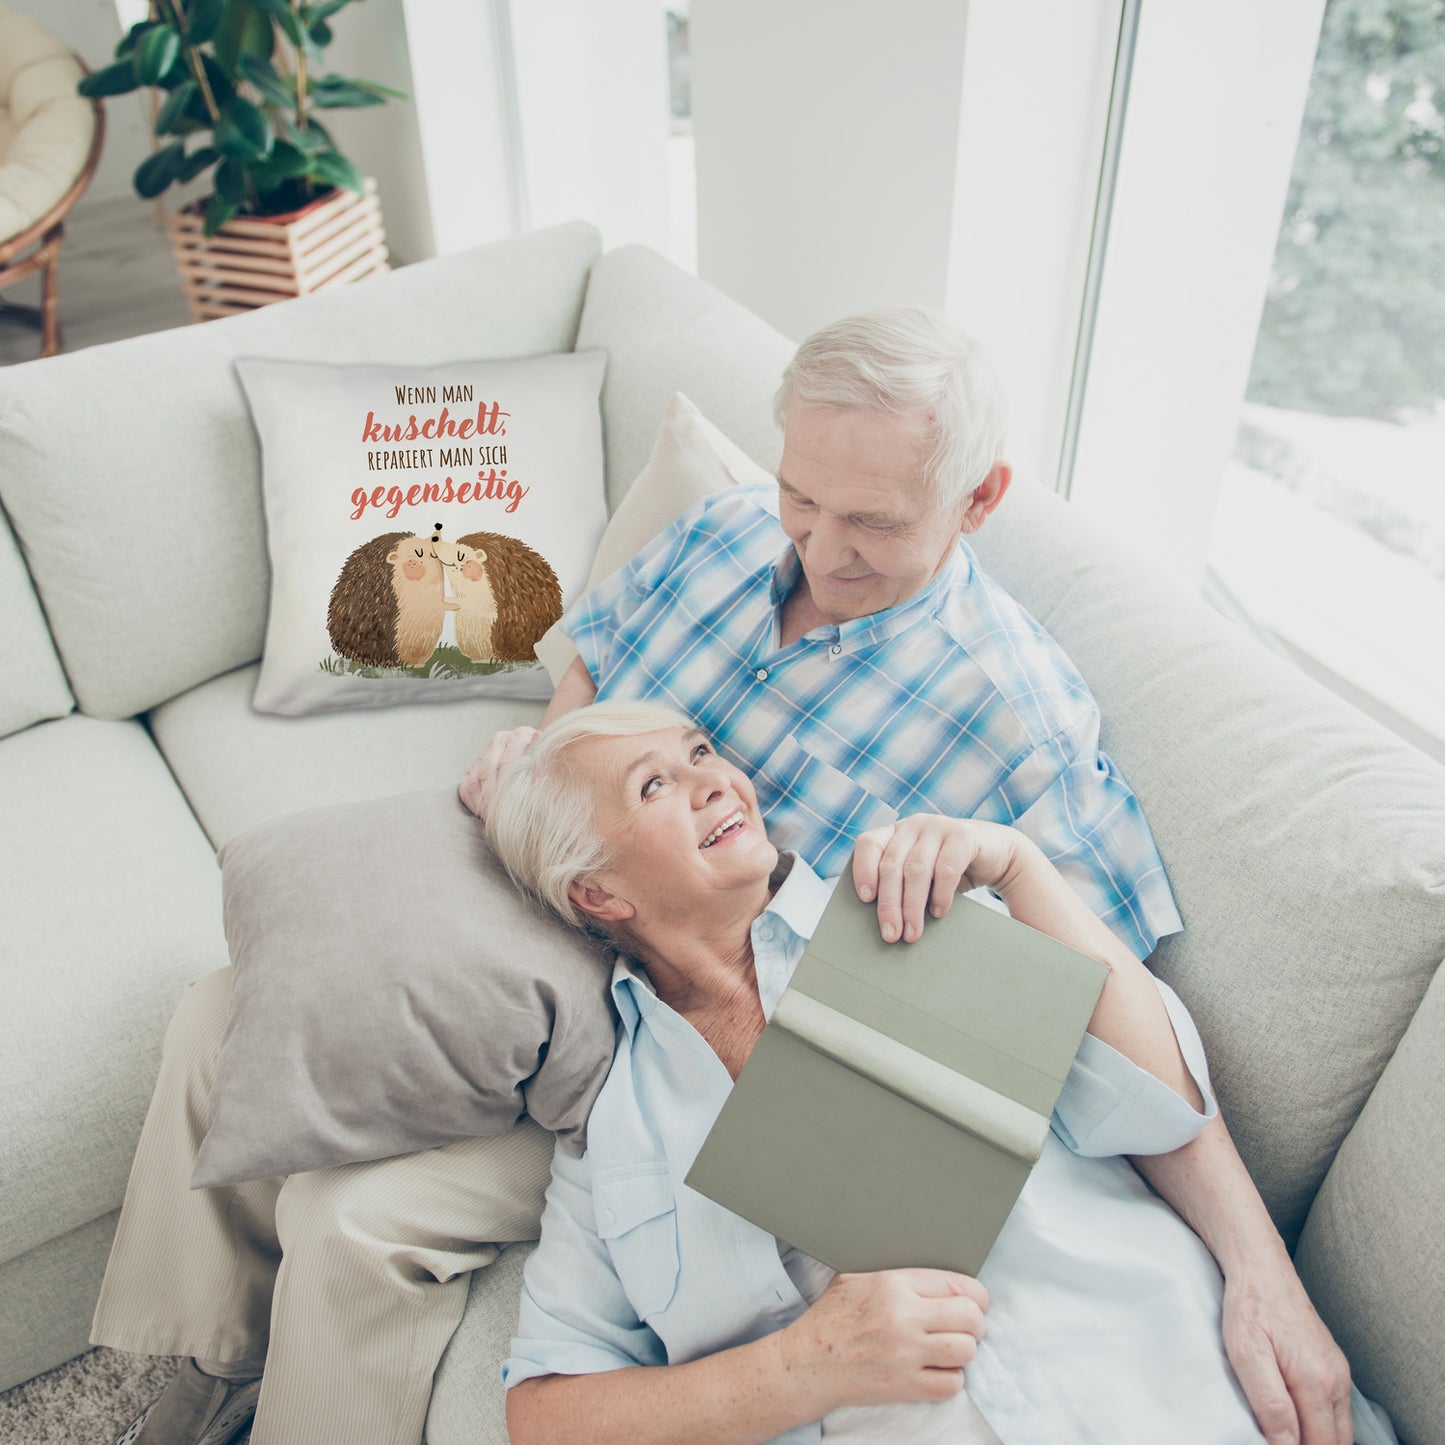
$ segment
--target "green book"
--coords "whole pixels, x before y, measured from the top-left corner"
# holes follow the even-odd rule
[[[928,921],[918,942],[887,945],[880,937],[875,907],[860,901],[847,875],[837,887],[814,936],[686,1179],[688,1185],[837,1270],[854,1272],[920,1265],[977,1274],[1044,1146],[1051,1115],[1109,971],[1105,965],[976,901],[960,897],[944,919]]]

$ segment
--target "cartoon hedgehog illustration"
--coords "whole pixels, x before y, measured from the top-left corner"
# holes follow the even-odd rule
[[[535,643],[562,615],[562,596],[559,581],[547,561],[528,545],[514,538],[490,532],[476,532],[457,538],[457,547],[469,549],[471,556],[462,558],[450,580],[458,607],[456,614],[457,645],[472,660],[535,661]]]
[[[356,548],[348,557],[331,592],[327,616],[328,631],[337,653],[359,663],[375,666],[416,666],[428,660],[439,642],[447,601],[444,597],[442,564],[432,550],[440,531],[433,538],[401,532],[383,534]]]

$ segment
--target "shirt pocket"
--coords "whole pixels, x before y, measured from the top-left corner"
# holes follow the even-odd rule
[[[593,1189],[597,1230],[608,1249],[620,1282],[640,1319],[647,1320],[669,1307],[676,1293],[679,1275],[679,1256],[676,1199],[666,1162],[611,1169],[595,1178]]]
[[[775,747],[760,771],[772,787],[774,797],[768,818],[769,837],[777,847],[793,849],[806,858],[821,877],[839,873],[851,852],[852,843],[862,832],[897,821],[896,809],[805,748],[795,734],[789,734]]]

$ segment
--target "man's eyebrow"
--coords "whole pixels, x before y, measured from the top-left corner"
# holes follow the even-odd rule
[[[845,515],[847,520],[873,526],[889,528],[903,528],[909,525],[907,520],[889,512],[852,512]],[[780,489],[794,497],[811,503],[812,499],[808,497],[787,481],[781,474],[776,474],[776,480]]]

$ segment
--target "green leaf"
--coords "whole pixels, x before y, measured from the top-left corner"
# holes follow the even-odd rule
[[[177,180],[183,183],[192,180],[220,159],[219,153],[214,147],[206,146],[188,155],[179,170]]]
[[[203,229],[205,236],[212,236],[235,214],[238,208],[219,194],[215,194],[211,199],[205,211]]]
[[[240,74],[254,85],[267,101],[282,107],[293,108],[296,103],[293,82],[279,73],[268,59],[254,55],[243,55],[240,59],[239,68]]]
[[[410,98],[407,93],[376,82],[354,79],[350,83],[361,89],[370,91],[380,96],[401,100],[406,100]]]
[[[331,27],[323,20],[318,20],[308,26],[307,32],[311,45],[309,49],[318,52],[331,44],[334,37]]]
[[[352,0],[322,0],[322,3],[302,5],[301,10],[301,17],[306,24],[313,25],[317,22],[326,20],[350,3]]]
[[[156,85],[175,63],[180,54],[181,40],[179,33],[170,25],[157,25],[143,36],[135,51],[134,64],[137,81],[143,85]]]
[[[300,129],[288,119],[282,120],[282,132],[286,139],[299,150],[311,156],[334,148],[331,138],[324,128],[313,117],[308,117],[305,130]]]
[[[277,142],[267,163],[268,173],[278,181],[299,178],[310,173],[312,166],[312,158],[299,149],[284,142]]]
[[[186,7],[189,42],[194,46],[200,46],[212,40],[218,32],[226,13],[226,0],[189,0]]]
[[[270,18],[252,7],[246,0],[226,0],[226,15],[215,37],[213,47],[218,61],[232,77],[237,73],[240,58],[243,54],[258,55],[268,59],[272,54],[275,46],[274,26]]]
[[[133,60],[128,59],[105,67],[82,78],[77,87],[78,92],[84,96],[95,98],[129,93],[138,87]]]
[[[311,166],[311,174],[330,185],[348,189],[364,195],[364,179],[354,164],[338,152],[332,150],[313,156]]]
[[[254,7],[269,16],[281,27],[293,44],[299,47],[305,44],[305,33],[299,16],[285,0],[248,0]]]
[[[242,161],[261,160],[270,153],[274,137],[264,114],[249,102],[238,96],[233,96],[223,109],[215,130],[215,143],[222,155]]]
[[[200,57],[213,98],[218,108],[225,106],[235,93],[235,87],[232,76],[225,71],[219,62],[209,54],[202,52]],[[209,123],[209,112],[202,107],[203,111]]]
[[[142,36],[149,30],[155,27],[160,22],[148,19],[132,25],[115,47],[114,54],[115,58],[127,58],[133,56],[135,48]]]
[[[328,75],[313,83],[309,91],[312,104],[319,108],[361,108],[382,104],[384,98],[371,90],[365,89],[338,75]]]
[[[237,208],[244,206],[248,195],[248,185],[247,170],[243,164],[235,159],[228,158],[222,160],[216,169],[215,178],[216,193]]]
[[[178,124],[184,119],[187,107],[195,97],[199,95],[199,88],[194,80],[187,79],[170,92],[157,115],[154,129],[157,136],[176,132]]]
[[[142,198],[150,199],[160,194],[177,178],[184,159],[184,148],[180,142],[172,142],[147,158],[136,170],[133,180],[136,191]]]

